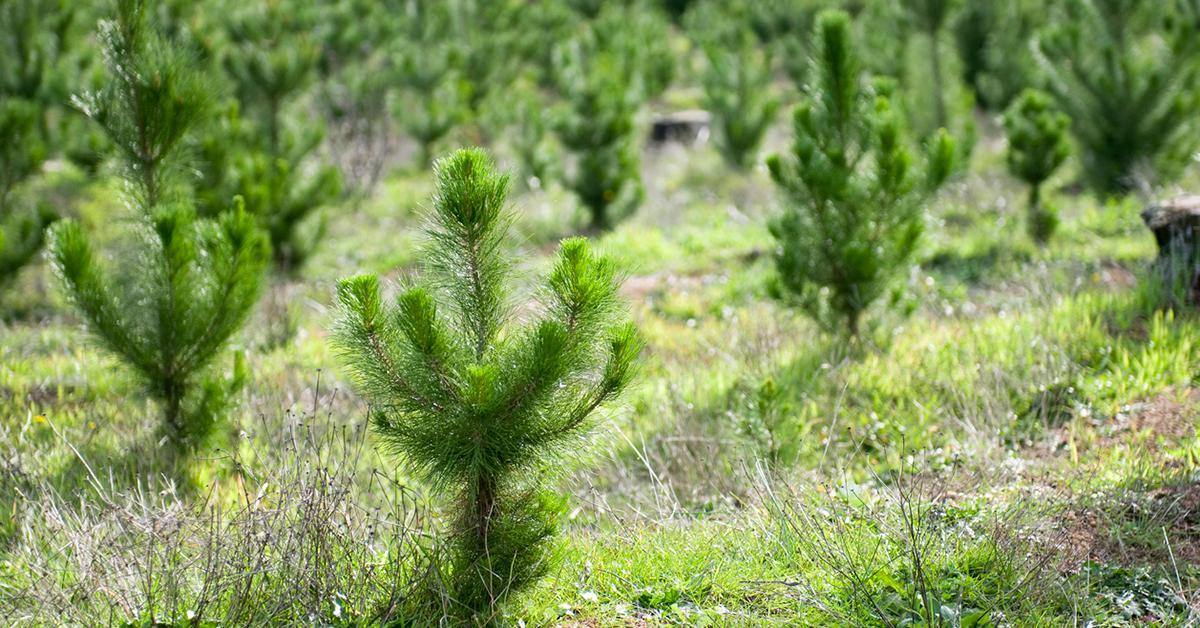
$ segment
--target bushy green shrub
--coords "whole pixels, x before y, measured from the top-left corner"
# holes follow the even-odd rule
[[[559,91],[566,103],[557,112],[555,127],[559,139],[575,159],[574,170],[565,177],[565,184],[577,195],[589,214],[591,229],[601,230],[610,228],[619,220],[632,213],[644,196],[640,175],[640,159],[635,136],[634,117],[640,103],[620,64],[611,54],[591,48],[577,41],[561,50],[558,81]]]
[[[116,273],[106,272],[81,225],[72,219],[57,223],[50,231],[49,250],[64,289],[98,342],[133,372],[162,409],[162,434],[173,455],[185,453],[209,436],[220,412],[243,383],[243,371],[236,360],[232,383],[208,372],[223,346],[239,330],[260,294],[262,276],[270,257],[270,244],[251,216],[239,207],[214,221],[197,219],[186,186],[176,184],[181,167],[178,150],[184,135],[207,112],[207,88],[188,58],[170,46],[148,22],[154,6],[145,0],[117,0],[115,18],[101,23],[100,35],[111,76],[104,90],[79,99],[84,111],[103,128],[121,152],[129,206],[135,213],[133,230],[122,244]]]
[[[1007,164],[1011,173],[1030,186],[1027,227],[1032,238],[1039,243],[1047,242],[1058,226],[1058,218],[1054,211],[1044,206],[1041,197],[1041,187],[1071,154],[1067,135],[1070,123],[1066,115],[1056,109],[1049,95],[1035,90],[1027,90],[1018,97],[1006,112],[1003,119],[1008,138]]]
[[[926,165],[916,168],[899,119],[886,97],[876,93],[867,83],[852,37],[849,15],[831,10],[818,17],[813,79],[794,115],[794,146],[789,156],[772,156],[767,162],[772,176],[784,193],[785,205],[782,215],[772,222],[771,230],[779,245],[775,260],[782,284],[812,317],[827,328],[857,336],[864,311],[891,289],[897,276],[906,272],[923,230],[923,202],[944,183],[954,165],[955,144],[943,131],[930,146]]]
[[[1145,186],[1172,181],[1190,160],[1200,141],[1200,39],[1200,9],[1188,1],[1147,3],[1136,0],[1063,0],[1062,9],[1036,41],[1036,51],[1047,80],[1048,90],[1071,120],[1071,130],[1080,151],[1083,175],[1093,190],[1102,193],[1123,193]]]
[[[714,118],[714,142],[728,163],[740,168],[746,168],[754,164],[763,137],[773,122],[779,107],[779,100],[771,91],[772,70],[770,56],[756,46],[746,37],[740,37],[732,46],[710,45],[706,50],[707,67],[703,75],[704,105]]]
[[[407,288],[390,308],[383,305],[376,276],[361,276],[341,281],[337,292],[342,314],[333,340],[358,389],[371,402],[373,427],[410,469],[456,505],[449,593],[457,607],[486,622],[498,601],[532,582],[545,570],[556,518],[543,476],[559,466],[560,456],[577,450],[593,425],[594,411],[614,399],[629,382],[641,342],[617,303],[618,274],[610,261],[592,253],[585,238],[565,239],[547,281],[541,318],[525,328],[511,328],[512,261],[504,251],[513,217],[505,208],[509,180],[496,172],[485,152],[462,149],[436,164],[437,190],[429,220],[426,256],[428,283]]]

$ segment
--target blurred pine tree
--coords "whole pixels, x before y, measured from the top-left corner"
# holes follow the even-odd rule
[[[586,39],[577,39],[559,49],[558,90],[565,103],[559,110],[554,124],[557,135],[566,149],[575,157],[574,171],[567,174],[565,184],[577,195],[589,214],[591,229],[604,230],[613,227],[618,221],[634,212],[644,196],[640,173],[640,158],[635,136],[634,117],[640,104],[638,96],[619,62],[611,52],[597,49],[595,43]]]
[[[47,151],[42,138],[42,118],[38,107],[26,100],[4,96],[0,100],[0,137],[5,138],[0,144],[0,287],[4,287],[14,279],[18,271],[31,261],[42,246],[44,230],[54,217],[49,208],[41,204],[35,206],[20,197],[20,186],[41,169]]]
[[[1058,218],[1054,211],[1042,204],[1041,187],[1071,154],[1068,140],[1069,118],[1055,107],[1047,94],[1034,90],[1026,90],[1013,103],[1004,115],[1003,121],[1008,137],[1007,161],[1010,172],[1030,186],[1027,227],[1032,238],[1041,245],[1047,242],[1057,228]]]
[[[708,45],[705,50],[707,65],[702,78],[705,107],[713,117],[714,129],[714,142],[728,163],[740,170],[753,166],[764,135],[774,121],[779,107],[779,100],[772,92],[772,69],[770,56],[753,43],[747,34],[732,42]]]
[[[200,198],[203,212],[210,215],[223,209],[234,195],[242,195],[248,212],[255,216],[270,235],[276,268],[285,273],[298,273],[321,241],[327,217],[320,211],[338,199],[341,191],[339,171],[329,165],[314,166],[310,163],[324,136],[324,126],[292,109],[314,83],[319,56],[318,42],[313,33],[318,15],[309,3],[286,1],[230,6],[221,24],[228,43],[220,49],[219,59],[231,83],[238,105],[228,119],[208,127],[209,138],[203,141],[201,167],[208,192]]]
[[[1191,160],[1200,142],[1200,25],[1200,4],[1194,0],[1174,0],[1148,3],[1137,0],[1063,0],[1062,7],[1036,41],[1035,51],[1046,76],[1048,90],[1071,120],[1071,130],[1080,150],[1083,175],[1092,189],[1101,193],[1123,193],[1173,181]]]
[[[906,272],[923,230],[923,201],[943,184],[954,166],[955,144],[944,131],[931,143],[925,166],[916,169],[899,118],[886,97],[868,86],[852,36],[850,16],[841,11],[826,11],[819,16],[815,34],[816,52],[811,81],[794,115],[794,144],[790,155],[769,157],[768,168],[783,192],[786,204],[782,215],[770,225],[779,246],[776,261],[781,283],[806,311],[826,329],[858,336],[863,313],[894,286],[896,277]]]

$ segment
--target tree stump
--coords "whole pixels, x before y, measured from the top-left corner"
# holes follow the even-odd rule
[[[650,139],[652,143],[660,145],[670,142],[675,142],[686,145],[702,144],[708,139],[711,117],[708,112],[700,110],[690,110],[671,113],[661,116],[654,120],[651,129]]]
[[[1142,219],[1154,234],[1158,247],[1158,257],[1155,264],[1168,290],[1186,290],[1186,302],[1191,305],[1200,305],[1200,195],[1190,195],[1153,203],[1141,213]]]

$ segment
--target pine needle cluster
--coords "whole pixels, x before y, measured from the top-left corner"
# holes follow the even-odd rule
[[[207,371],[222,349],[242,325],[259,296],[262,276],[270,257],[270,243],[240,204],[214,221],[198,219],[185,184],[178,175],[183,171],[178,149],[186,133],[206,114],[208,93],[190,58],[168,45],[150,23],[151,5],[145,0],[117,0],[115,18],[101,23],[100,33],[111,82],[102,91],[79,98],[80,107],[105,131],[120,152],[133,226],[121,246],[115,270],[105,269],[82,226],[75,220],[60,221],[50,230],[49,251],[63,288],[97,341],[133,372],[162,410],[161,434],[173,455],[188,452],[209,436],[216,421],[242,383],[244,372],[237,358],[231,383]]]
[[[592,252],[586,238],[564,239],[541,296],[542,313],[535,323],[513,326],[512,260],[505,252],[512,215],[505,207],[509,178],[497,173],[484,151],[460,150],[436,163],[437,190],[429,218],[425,282],[405,289],[390,306],[385,306],[374,275],[342,280],[337,291],[342,313],[333,340],[356,386],[372,405],[372,422],[378,434],[415,474],[452,501],[456,510],[449,590],[460,607],[470,613],[485,613],[507,594],[533,581],[547,567],[556,520],[555,498],[545,490],[545,475],[560,467],[564,455],[578,450],[594,426],[596,410],[615,399],[629,383],[641,344],[633,325],[627,321],[617,297],[618,275],[611,261]]]
[[[862,69],[852,36],[850,16],[840,11],[825,11],[817,18],[813,80],[794,114],[794,144],[790,155],[768,158],[769,171],[784,194],[785,208],[770,228],[778,243],[776,258],[781,284],[816,321],[827,329],[857,336],[864,311],[893,288],[896,277],[906,272],[922,233],[924,201],[945,182],[954,166],[955,144],[943,130],[930,144],[924,165],[916,166],[899,117],[886,96],[871,88]]]

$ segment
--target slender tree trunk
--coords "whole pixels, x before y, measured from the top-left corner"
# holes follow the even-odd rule
[[[270,155],[272,159],[278,158],[280,153],[280,113],[279,111],[280,107],[273,95],[268,102],[268,138]]]
[[[495,510],[496,494],[496,483],[494,478],[484,475],[477,480],[474,499],[474,526],[478,548],[481,553],[486,552],[491,520]]]
[[[1041,223],[1042,217],[1040,194],[1040,184],[1032,184],[1030,187],[1027,211],[1028,231],[1036,243],[1040,245],[1044,244],[1046,240]]]
[[[182,403],[183,399],[183,386],[171,379],[167,379],[163,385],[164,417],[169,445],[173,450],[178,451],[182,449],[184,444],[186,429],[183,423]]]
[[[591,230],[597,233],[605,232],[609,229],[608,212],[608,206],[601,200],[600,202],[592,203],[590,208],[591,218]]]

